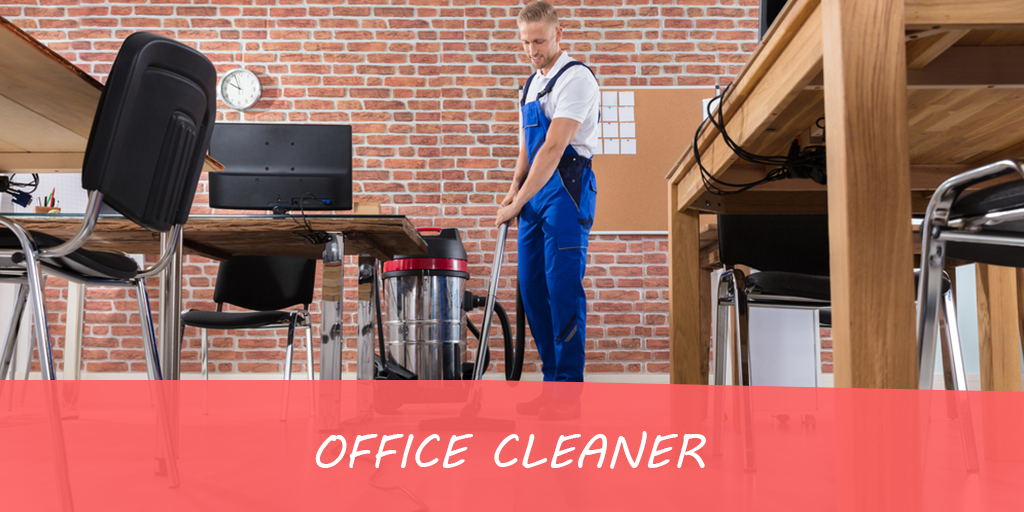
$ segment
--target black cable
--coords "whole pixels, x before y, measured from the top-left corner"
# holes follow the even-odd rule
[[[516,339],[515,358],[513,375],[511,380],[515,381],[519,381],[522,375],[525,356],[526,339],[526,315],[518,279],[517,278],[516,297]]]
[[[316,200],[316,196],[310,192],[306,192],[299,200],[300,212],[302,221],[301,225],[294,215],[290,216],[299,227],[305,230],[292,232],[305,240],[307,244],[314,245],[322,245],[327,243],[330,239],[326,232],[322,231],[313,230],[309,223],[304,210],[304,200],[307,195]]]
[[[731,138],[725,128],[724,117],[721,104],[726,92],[724,91],[709,102],[707,110],[707,117],[702,121],[694,135],[692,146],[694,157],[700,171],[703,184],[708,192],[717,195],[728,195],[740,193],[763,184],[787,178],[801,178],[810,177],[820,183],[824,183],[825,169],[824,146],[807,146],[801,152],[798,147],[796,152],[786,156],[770,156],[758,155],[745,150]],[[708,121],[719,131],[725,144],[741,159],[755,164],[775,167],[763,178],[749,183],[732,183],[721,180],[712,175],[703,165],[698,146],[699,136]],[[711,104],[718,102],[717,111],[712,113]],[[824,130],[823,126],[819,124],[824,118],[820,118],[816,124]]]
[[[494,307],[502,329],[503,340],[505,353],[505,366],[504,371],[506,380],[512,380],[514,367],[515,353],[511,336],[511,328],[508,315],[500,303],[495,302]]]

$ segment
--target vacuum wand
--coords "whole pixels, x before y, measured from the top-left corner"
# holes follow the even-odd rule
[[[484,368],[485,356],[488,350],[488,341],[496,299],[498,282],[502,265],[509,223],[507,222],[500,227],[491,273],[486,300],[483,320],[474,369],[473,380],[481,380],[486,369]]]

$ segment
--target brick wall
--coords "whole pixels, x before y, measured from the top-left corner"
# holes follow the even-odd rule
[[[102,81],[123,38],[138,30],[158,32],[195,46],[215,63],[220,74],[242,65],[257,73],[265,87],[262,100],[242,115],[221,105],[219,119],[273,122],[342,123],[353,125],[356,201],[381,202],[385,213],[407,214],[417,226],[459,227],[470,251],[471,286],[481,296],[496,236],[492,218],[511,178],[517,152],[517,88],[532,71],[521,56],[514,19],[522,0],[169,0],[108,2],[101,0],[0,0],[0,13]],[[724,85],[737,73],[756,44],[757,0],[555,0],[564,22],[563,46],[574,57],[591,65],[604,86]],[[592,301],[588,322],[588,373],[667,373],[667,237],[654,235],[594,235],[591,240],[586,288]],[[140,332],[133,291],[88,289],[83,361],[87,371],[144,371]],[[211,372],[280,372],[283,360],[284,333],[232,332],[212,335]],[[208,307],[217,263],[190,256],[184,266],[184,307]],[[46,293],[54,335],[62,347],[67,288],[54,281]],[[197,332],[186,331],[183,371],[199,371]],[[504,304],[514,306],[514,241],[501,288]],[[197,194],[195,212],[208,213],[205,178]],[[345,295],[354,300],[354,266],[350,265]],[[528,355],[527,371],[537,371],[535,351]],[[304,352],[297,352],[294,370],[304,370]],[[354,337],[354,323],[346,322],[347,334]],[[501,359],[500,347],[494,337],[495,358]]]

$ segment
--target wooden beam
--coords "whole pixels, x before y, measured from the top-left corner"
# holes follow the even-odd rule
[[[670,307],[669,316],[670,338],[670,379],[673,384],[707,384],[707,369],[701,366],[707,361],[706,344],[702,339],[702,309],[700,304],[701,292],[701,271],[699,263],[699,214],[695,211],[680,211],[676,204],[677,196],[673,186],[668,185],[669,199],[669,293]]]
[[[929,29],[959,27],[992,27],[1024,25],[1024,0],[993,0],[975,1],[953,0],[904,0],[905,24],[906,29]]]
[[[791,63],[782,58],[786,51],[792,52],[791,46],[811,44],[820,46],[820,38],[794,43],[794,38],[805,31],[808,26],[820,26],[820,23],[809,23],[808,18],[819,9],[820,0],[795,0],[787,3],[774,24],[730,87],[722,102],[722,112],[727,128],[738,112],[738,108],[764,79],[769,72],[782,68],[791,73],[798,73],[797,69],[791,67]],[[692,152],[687,149],[665,177],[673,183],[678,183],[694,163]],[[717,131],[708,124],[702,131],[697,144],[703,154],[718,135]],[[775,65],[782,59],[782,64]]]
[[[0,153],[0,171],[14,173],[47,173],[58,172],[81,173],[84,158],[84,152],[51,153],[35,153],[19,152],[17,153]]]
[[[907,89],[937,89],[1024,88],[1024,73],[1019,64],[1024,58],[1024,47],[1016,46],[954,46],[937,55],[928,65],[920,69],[907,69]],[[807,90],[822,90],[824,78],[820,73],[807,83]]]
[[[819,73],[822,67],[821,26],[821,11],[819,7],[813,11],[802,29],[793,39],[772,68],[766,72],[757,90],[752,92],[750,97],[735,108],[735,114],[732,121],[725,125],[731,139],[742,147],[750,147],[802,92],[811,79]],[[719,176],[738,159],[737,155],[727,146],[722,137],[718,136],[710,143],[706,152],[701,154],[702,163],[711,175]],[[692,197],[696,196],[704,186],[691,151],[688,160],[690,172],[680,177],[679,187]]]
[[[907,69],[922,69],[971,31],[967,29],[954,29],[929,36],[918,38],[911,36],[913,39],[907,42],[906,50],[907,58]]]
[[[763,191],[753,190],[730,196],[717,196],[707,193],[698,196],[688,208],[705,213],[728,214],[818,214],[831,213],[829,206],[831,194],[823,190],[775,191],[767,190]],[[907,196],[911,208],[907,215],[907,219],[911,213],[924,213],[932,194],[930,191],[908,191]]]
[[[903,4],[897,0],[858,2],[844,0],[822,0],[822,10],[826,116],[828,123],[828,203],[831,264],[835,387],[915,389],[917,385],[917,353],[914,323],[914,300],[908,134]]]

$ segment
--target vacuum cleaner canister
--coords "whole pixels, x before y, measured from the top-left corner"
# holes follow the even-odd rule
[[[469,275],[467,271],[467,255],[457,229],[421,228],[420,233],[428,247],[428,254],[420,256],[398,256],[383,265],[383,297],[385,308],[385,340],[389,356],[400,365],[416,374],[419,380],[451,380],[460,379],[466,352],[465,291]]]

